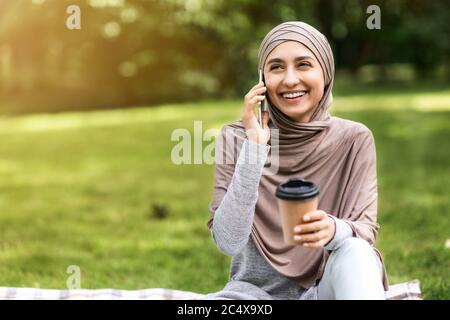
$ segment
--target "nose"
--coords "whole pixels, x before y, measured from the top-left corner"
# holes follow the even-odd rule
[[[285,86],[289,87],[293,87],[297,85],[300,82],[299,77],[299,76],[296,71],[292,68],[287,68],[286,71],[283,81]]]

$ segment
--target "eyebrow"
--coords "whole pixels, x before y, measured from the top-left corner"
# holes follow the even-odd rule
[[[295,62],[302,60],[312,59],[312,57],[310,56],[299,56],[294,59],[294,63]],[[274,59],[270,59],[267,63],[268,64],[272,63],[281,62],[281,63],[285,61],[279,58],[272,58]]]

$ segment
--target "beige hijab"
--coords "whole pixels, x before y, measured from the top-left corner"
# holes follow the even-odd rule
[[[268,159],[261,178],[251,235],[260,253],[275,270],[306,288],[316,284],[321,277],[329,254],[324,248],[313,249],[284,244],[275,191],[278,184],[292,177],[301,177],[318,184],[320,191],[319,209],[346,221],[351,227],[355,235],[374,244],[379,226],[376,221],[377,213],[377,186],[375,146],[372,134],[364,125],[330,116],[327,110],[332,102],[332,89],[334,77],[334,62],[331,48],[325,36],[308,24],[301,22],[286,22],[277,26],[268,33],[261,44],[259,51],[259,69],[263,67],[268,56],[275,47],[286,41],[298,41],[311,50],[320,64],[324,73],[325,85],[324,94],[309,123],[296,123],[283,113],[267,99],[266,103],[270,117],[269,127],[279,129],[278,143],[272,143]],[[210,206],[211,217],[207,224],[211,228],[216,210],[222,201],[232,177],[239,150],[245,137],[245,129],[240,121],[224,127],[219,137],[223,150],[216,149],[216,155],[225,152],[233,155],[233,164],[216,163],[215,182],[213,196]],[[268,172],[268,167],[275,159],[277,153],[279,170],[275,175]],[[234,131],[234,139],[226,139],[225,131]],[[387,277],[384,271],[384,284],[387,291]]]

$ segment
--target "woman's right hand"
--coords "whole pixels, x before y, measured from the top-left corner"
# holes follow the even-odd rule
[[[256,85],[245,95],[243,112],[241,118],[241,119],[246,131],[247,138],[252,141],[261,144],[267,144],[270,138],[270,130],[268,126],[269,116],[268,111],[264,111],[262,115],[262,125],[260,125],[254,111],[254,108],[257,103],[263,101],[265,98],[264,94],[267,90],[262,81]]]

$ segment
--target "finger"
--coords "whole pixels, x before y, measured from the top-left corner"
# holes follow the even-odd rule
[[[257,94],[261,94],[265,92],[267,89],[268,88],[263,85],[261,86],[258,85],[250,90],[249,91],[246,95],[245,97],[248,98],[250,98]]]
[[[250,89],[249,92],[250,92],[256,89],[256,88],[264,86],[264,82],[262,81],[259,82]]]
[[[303,221],[306,222],[314,221],[323,219],[328,215],[322,210],[318,210],[310,212],[309,212],[304,215],[303,217]]]
[[[319,232],[301,235],[294,235],[294,241],[298,241],[299,243],[314,242],[320,241],[326,237],[326,232],[322,231],[319,231]]]
[[[254,111],[254,107],[258,101],[260,101],[264,100],[264,96],[254,96],[254,97],[250,99],[244,103],[244,107],[243,111],[242,116],[246,118],[253,118],[255,115]]]
[[[327,226],[326,220],[321,220],[313,222],[300,224],[294,227],[294,233],[299,234],[306,234],[319,231],[326,228]]]
[[[319,241],[315,242],[310,242],[302,243],[302,246],[309,248],[319,248],[324,247],[325,243],[324,239]]]
[[[250,109],[249,107],[249,109],[253,110],[254,105],[259,101],[263,101],[265,98],[265,96],[263,95],[257,95],[255,96],[249,100]]]
[[[260,87],[262,88],[258,88],[249,92],[249,97],[252,98],[257,95],[265,95],[266,89],[267,91],[266,87]],[[258,104],[260,103],[259,101]]]
[[[266,91],[267,89],[268,88],[264,86],[262,87],[258,87],[253,90],[249,91],[251,92],[257,94],[255,93],[260,94]]]
[[[246,99],[246,103],[245,104],[247,109],[252,109],[257,102],[265,99],[265,95],[255,95]]]

